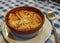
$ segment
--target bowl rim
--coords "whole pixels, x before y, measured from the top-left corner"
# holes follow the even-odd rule
[[[5,17],[5,22],[6,24],[12,32],[15,32],[21,34],[30,34],[35,32],[39,30],[39,28],[40,30],[43,25],[45,21],[45,18],[43,13],[38,9],[34,7],[30,6],[20,6],[12,9],[8,12],[7,13]],[[43,17],[42,23],[41,24],[38,28],[38,29],[33,30],[30,32],[23,32],[17,31],[8,25],[7,17],[8,18],[7,16],[9,16],[9,13],[13,11],[15,11],[15,9],[18,10],[19,8],[23,8],[21,7],[26,8],[31,8],[35,9],[41,13]],[[40,15],[40,14],[39,13],[39,15]]]

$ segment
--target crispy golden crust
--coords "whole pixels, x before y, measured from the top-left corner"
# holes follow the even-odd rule
[[[17,11],[11,12],[8,14],[8,17],[6,16],[6,23],[8,27],[13,31],[21,34],[29,34],[29,33],[32,33],[36,31],[39,30],[38,28],[40,28],[42,26],[41,24],[42,24],[42,19],[41,16],[38,13],[32,11],[29,11],[29,10],[16,10]],[[8,19],[7,19],[8,18]]]
[[[11,27],[17,30],[16,31],[18,30],[21,31],[27,31],[31,30],[32,27],[33,29],[38,27],[41,23],[42,21],[41,22],[41,18],[37,13],[30,11],[25,10],[21,10],[19,11],[14,13],[10,13],[9,15],[9,19],[8,22]]]

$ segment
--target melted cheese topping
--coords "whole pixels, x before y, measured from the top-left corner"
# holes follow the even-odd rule
[[[9,16],[9,21],[8,22],[11,27],[17,29],[15,30],[19,29],[17,30],[22,29],[23,31],[23,29],[27,30],[26,29],[36,28],[40,25],[42,21],[41,22],[41,18],[37,13],[30,11],[25,10],[21,10],[19,11],[18,11],[14,13],[10,13]]]

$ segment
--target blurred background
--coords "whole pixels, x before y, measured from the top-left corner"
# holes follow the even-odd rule
[[[37,0],[40,1],[50,1],[58,3],[60,3],[60,0]]]

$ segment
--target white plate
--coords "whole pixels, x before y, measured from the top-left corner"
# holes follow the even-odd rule
[[[31,39],[23,39],[19,38],[19,39],[20,39],[22,40],[17,40],[18,38],[16,36],[17,39],[15,39],[15,38],[11,33],[7,27],[5,23],[3,24],[2,28],[2,32],[5,39],[10,43],[43,43],[48,39],[51,34],[52,27],[50,23],[47,18],[45,18],[45,22],[43,26],[41,31],[39,31],[38,35],[35,37]]]

